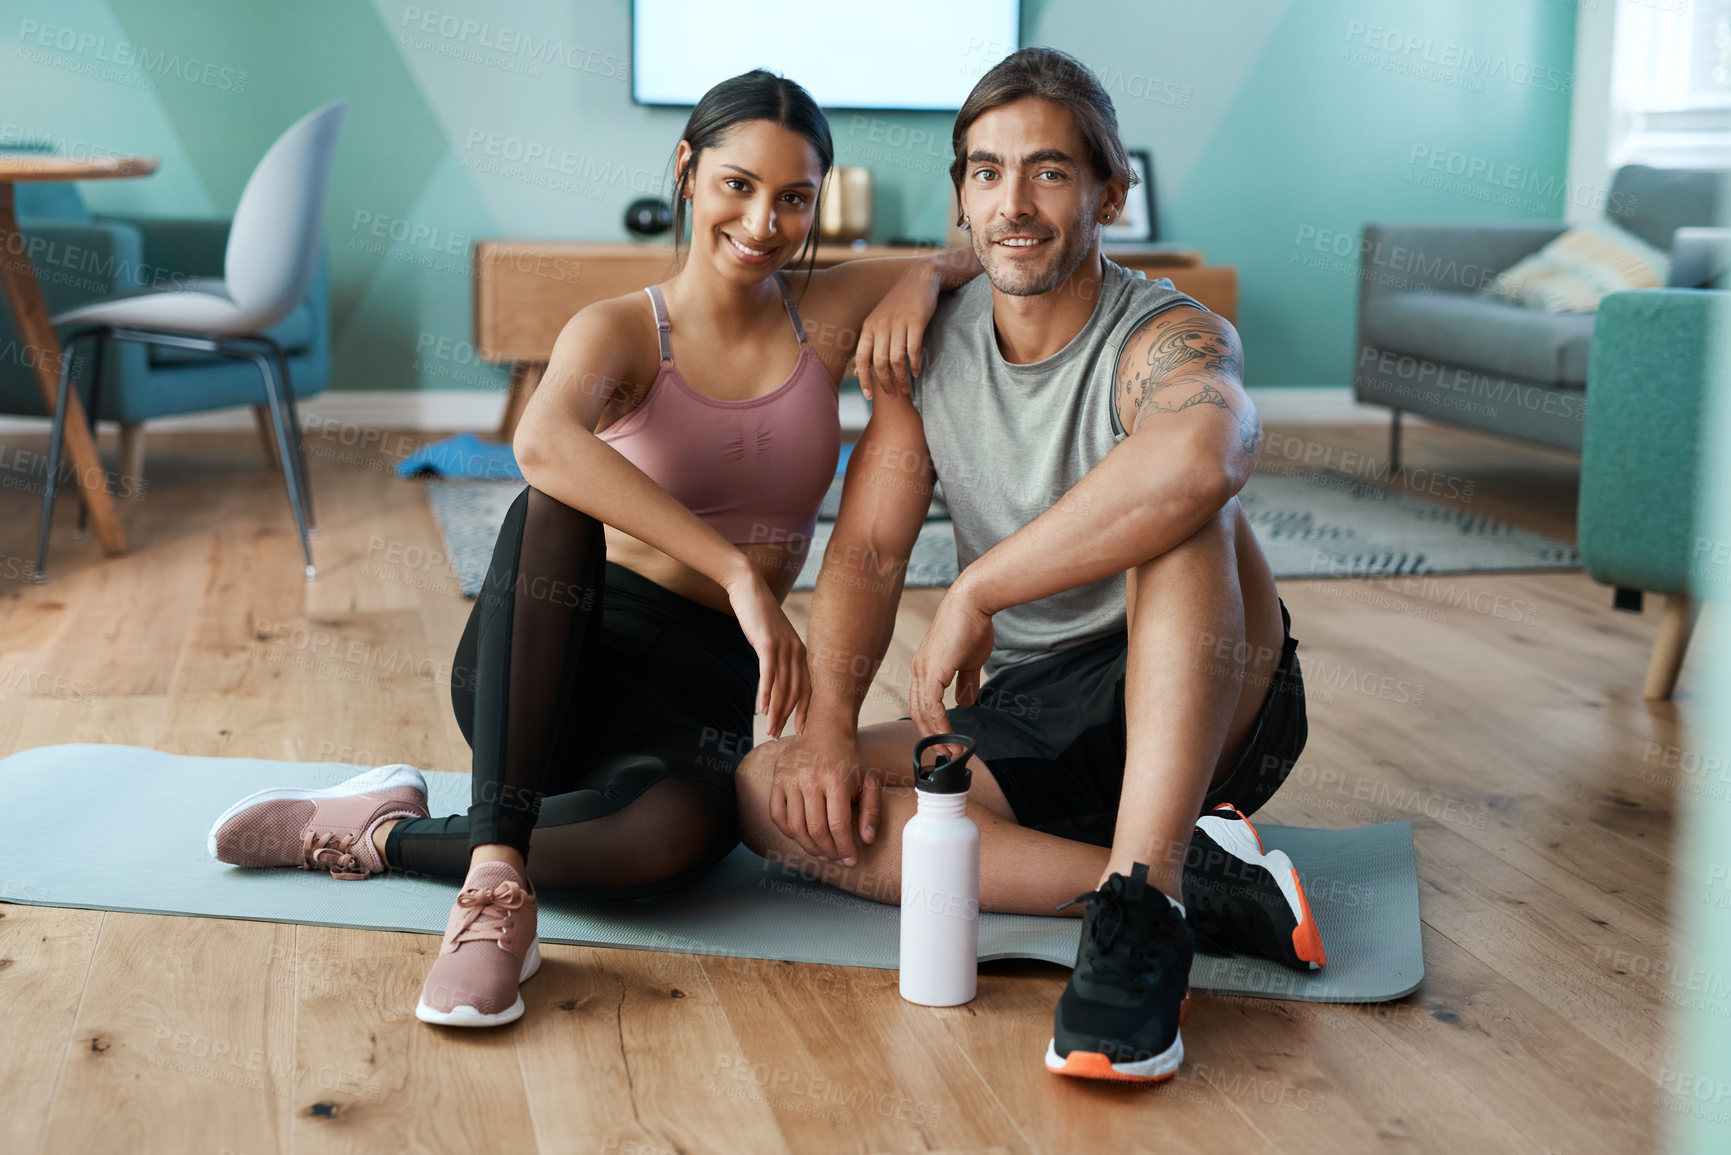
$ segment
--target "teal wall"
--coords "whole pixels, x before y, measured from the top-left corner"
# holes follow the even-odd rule
[[[0,0],[0,141],[47,138],[68,151],[157,155],[163,166],[151,180],[84,186],[95,211],[187,216],[230,212],[252,164],[278,132],[300,114],[337,95],[351,99],[326,223],[335,276],[335,389],[498,387],[503,372],[470,356],[468,242],[476,237],[623,239],[623,206],[662,182],[685,112],[633,106],[628,92],[629,6],[624,0],[529,0],[504,6],[477,0],[295,0]],[[1565,195],[1594,195],[1565,188],[1574,6],[1551,0],[1025,0],[1024,41],[1064,48],[1094,67],[1114,95],[1125,141],[1154,155],[1163,235],[1238,267],[1248,376],[1252,384],[1344,385],[1351,380],[1357,232],[1376,219],[1561,219]],[[871,165],[877,186],[875,235],[942,236],[948,213],[948,115],[834,112],[839,161]],[[980,72],[985,57],[957,63]]]

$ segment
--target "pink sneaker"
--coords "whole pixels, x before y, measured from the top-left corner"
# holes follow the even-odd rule
[[[301,869],[328,869],[336,879],[355,880],[386,872],[386,866],[371,839],[377,824],[395,817],[428,817],[425,780],[419,770],[403,763],[373,768],[328,789],[272,788],[249,794],[220,815],[209,831],[207,847],[213,858],[239,867],[297,867]]]
[[[523,1016],[525,1006],[517,987],[537,971],[541,962],[537,932],[537,904],[532,884],[506,862],[482,862],[471,867],[451,913],[438,956],[427,977],[415,1013],[421,1021],[444,1025],[474,1027],[507,1024]]]

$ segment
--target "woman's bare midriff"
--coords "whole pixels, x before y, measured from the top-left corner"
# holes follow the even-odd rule
[[[672,557],[610,525],[604,525],[607,559],[681,596],[731,616],[733,612],[725,590],[716,582]],[[756,570],[779,602],[785,599],[803,565],[807,546],[782,543],[746,543],[736,545]]]

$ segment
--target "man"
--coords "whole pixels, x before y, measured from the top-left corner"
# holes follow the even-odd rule
[[[737,772],[742,830],[754,851],[858,893],[893,901],[899,887],[900,829],[913,812],[910,750],[919,736],[955,732],[977,739],[968,811],[981,829],[981,908],[1047,914],[1082,891],[1087,905],[1076,969],[1058,1005],[1046,1065],[1062,1073],[1141,1082],[1171,1077],[1183,1056],[1179,1032],[1196,932],[1217,949],[1257,950],[1302,968],[1326,961],[1295,873],[1282,853],[1265,854],[1245,819],[1280,785],[1307,734],[1295,648],[1270,570],[1235,496],[1254,468],[1260,425],[1240,382],[1242,353],[1232,326],[1162,280],[1146,281],[1101,258],[1100,227],[1118,215],[1133,182],[1109,97],[1084,65],[1052,49],[1025,49],[985,74],[958,115],[953,136],[961,221],[987,274],[938,301],[910,388],[891,389],[904,349],[861,349],[856,360],[877,393],[869,425],[851,456],[837,525],[814,593],[808,641],[814,688],[804,733],[755,748]],[[906,563],[939,480],[956,530],[960,568],[911,664],[911,720],[858,729],[858,711],[890,639]],[[959,707],[945,711],[942,695],[953,682]]]

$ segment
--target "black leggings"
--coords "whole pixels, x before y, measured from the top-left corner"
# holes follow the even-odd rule
[[[473,751],[472,804],[466,815],[400,821],[387,837],[386,858],[391,867],[443,877],[465,878],[473,846],[500,842],[524,853],[536,889],[577,891],[594,898],[635,898],[675,888],[704,873],[738,843],[733,772],[752,740],[758,660],[733,616],[690,601],[606,559],[602,523],[529,485],[512,504],[501,527],[484,584],[458,645],[452,673],[452,699],[459,724]]]

